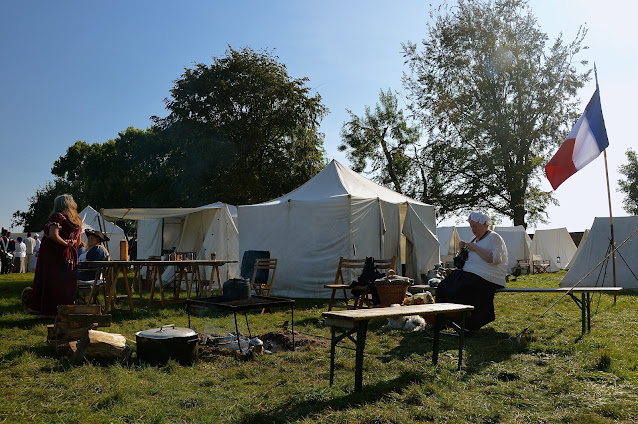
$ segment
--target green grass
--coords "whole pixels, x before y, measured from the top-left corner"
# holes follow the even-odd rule
[[[524,347],[514,338],[561,295],[500,293],[496,297],[497,320],[466,341],[463,371],[456,372],[457,352],[455,338],[443,337],[438,366],[431,366],[431,334],[386,330],[381,322],[372,322],[368,330],[362,393],[354,393],[354,351],[337,349],[335,386],[328,386],[329,346],[323,346],[262,356],[250,361],[227,354],[185,368],[172,361],[164,367],[142,365],[134,357],[129,364],[73,366],[67,359],[56,357],[53,349],[46,344],[46,324],[51,323],[23,312],[19,295],[33,275],[0,275],[0,423],[218,423],[275,423],[279,422],[326,423],[401,423],[424,422],[521,423],[638,423],[638,298],[633,294],[619,295],[615,305],[612,296],[597,297],[592,308],[592,332],[582,337],[580,333],[580,312],[571,299],[566,297],[529,330],[529,343]],[[188,320],[182,304],[163,307],[136,300],[136,318],[117,310],[113,315],[113,325],[105,330],[122,334],[134,342],[136,331],[170,323],[186,328]],[[326,300],[298,300],[295,312],[295,329],[307,334],[329,338],[329,328],[322,326],[321,312],[327,309]],[[192,326],[201,332],[224,334],[234,330],[232,315],[215,313],[193,319]],[[273,331],[289,318],[289,310],[276,310],[270,315],[248,315],[253,333]],[[562,273],[521,277],[510,286],[557,286]]]

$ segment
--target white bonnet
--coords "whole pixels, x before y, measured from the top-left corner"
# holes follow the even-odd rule
[[[491,225],[491,220],[489,216],[488,215],[478,211],[472,211],[469,216],[468,218],[468,222],[471,221],[478,222],[476,223]]]

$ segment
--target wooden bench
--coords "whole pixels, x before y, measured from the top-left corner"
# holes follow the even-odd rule
[[[461,328],[464,328],[465,318],[474,309],[473,306],[448,303],[414,305],[398,307],[376,308],[326,312],[322,314],[326,326],[331,326],[331,340],[330,383],[332,387],[334,380],[335,356],[335,349],[339,342],[347,338],[354,342],[356,346],[355,367],[355,391],[359,392],[362,388],[363,370],[363,355],[365,347],[367,329],[369,321],[410,315],[429,316],[435,315],[432,361],[434,365],[438,362],[439,334],[443,326],[440,317],[444,315],[461,317]],[[464,338],[464,332],[460,331],[459,336],[459,353],[457,370],[461,369]]]
[[[581,311],[581,323],[582,335],[591,330],[591,302],[594,294],[619,294],[624,289],[621,287],[576,287],[572,288],[566,287],[559,287],[555,288],[547,287],[506,287],[501,289],[496,290],[496,293],[559,293],[565,295],[569,295]],[[430,291],[434,296],[436,293],[436,288],[425,285],[414,285],[409,288],[411,293],[420,293],[426,291]],[[580,300],[575,294],[580,294]]]
[[[348,296],[346,291],[349,287],[349,284],[345,284],[345,280],[343,274],[343,269],[354,269],[359,271],[363,270],[366,258],[360,259],[351,259],[340,257],[335,279],[333,284],[328,284],[324,285],[324,288],[331,289],[331,294],[328,311],[331,311],[334,305],[335,297],[337,290],[342,290],[344,299],[345,307],[350,308]],[[394,256],[390,259],[375,259],[375,267],[380,270],[385,270],[394,269],[396,261],[396,256]],[[367,299],[368,294],[367,289],[363,288],[357,291],[354,301],[354,309],[362,307],[364,302],[369,303]]]

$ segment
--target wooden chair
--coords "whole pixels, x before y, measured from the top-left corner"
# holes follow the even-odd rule
[[[95,304],[99,304],[98,299],[99,292],[102,292],[104,297],[104,303],[106,306],[108,294],[107,284],[104,277],[101,272],[101,267],[91,266],[86,268],[82,268],[81,271],[93,272],[95,276],[93,280],[77,280],[76,293],[76,301],[81,300],[85,305]]]
[[[343,275],[343,269],[353,269],[362,270],[365,263],[365,259],[347,259],[343,257],[340,257],[335,279],[333,284],[326,284],[324,287],[332,290],[328,311],[332,310],[337,290],[342,290],[344,298],[345,306],[346,308],[350,308],[348,296],[346,290],[350,284],[346,284]]]
[[[532,255],[532,257],[533,273],[536,274],[548,272],[550,272],[550,264],[549,260],[543,260],[541,255]]]
[[[521,272],[525,270],[528,275],[532,273],[532,267],[529,259],[527,258],[525,259],[518,259],[517,262],[519,268],[520,266]]]
[[[251,286],[257,295],[266,296],[270,296],[274,282],[277,263],[277,259],[271,258],[257,258],[255,262],[253,273],[251,281]],[[269,274],[266,278],[266,282],[259,281],[257,278],[259,274],[263,274],[265,271]],[[263,272],[259,273],[260,269]]]
[[[367,307],[371,307],[369,296],[369,291],[367,287],[361,286],[353,289],[355,296],[354,303],[355,309],[362,308],[364,303],[365,303]],[[396,255],[389,259],[375,259],[374,262],[376,269],[387,274],[389,270],[394,270],[396,262]]]

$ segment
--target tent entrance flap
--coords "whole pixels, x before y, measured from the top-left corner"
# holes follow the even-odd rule
[[[404,267],[406,263],[407,240],[405,235],[401,230],[400,241],[400,252],[401,250],[400,258],[400,262]],[[408,203],[406,202],[399,205],[400,228],[403,229],[404,227],[406,217],[408,208]],[[405,270],[401,270],[403,275],[405,274]]]

